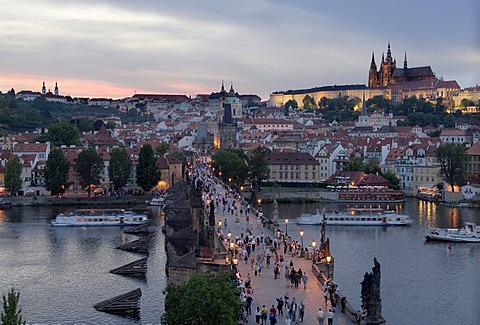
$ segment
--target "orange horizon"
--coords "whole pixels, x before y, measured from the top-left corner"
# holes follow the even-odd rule
[[[135,88],[131,88],[109,82],[96,80],[63,78],[59,79],[48,77],[43,77],[35,75],[20,74],[14,73],[0,75],[0,91],[5,93],[13,88],[17,92],[24,90],[28,90],[37,92],[41,92],[42,85],[45,80],[46,89],[54,92],[55,82],[58,82],[59,94],[63,96],[94,98],[107,98],[118,99],[130,97],[137,93],[168,94],[193,95],[206,93],[209,94],[213,91],[199,91],[194,89],[205,88],[203,85],[195,85],[179,82],[173,82],[169,85],[166,85],[166,88],[183,88],[189,92],[161,91],[152,91],[152,89]]]

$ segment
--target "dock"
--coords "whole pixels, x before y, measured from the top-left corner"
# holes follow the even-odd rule
[[[146,279],[147,269],[147,262],[148,258],[146,257],[141,259],[140,259],[122,266],[114,269],[110,271],[110,273],[134,277],[141,279]]]

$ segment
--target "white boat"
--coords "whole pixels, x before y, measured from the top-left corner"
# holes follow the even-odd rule
[[[149,205],[154,206],[165,206],[165,200],[163,196],[159,197],[155,197],[150,200]]]
[[[480,237],[476,237],[472,235],[472,233],[463,229],[438,228],[434,228],[427,232],[425,236],[427,241],[432,241],[455,242],[461,242],[476,243],[480,243]]]
[[[409,225],[414,221],[407,215],[403,214],[399,214],[393,211],[386,211],[380,208],[351,208],[344,212],[328,212],[324,215],[319,213],[315,214],[302,214],[297,220],[297,224],[302,225],[318,225],[322,224],[324,216],[326,225],[353,226],[392,226]]]
[[[479,237],[480,239],[480,226],[473,222],[465,222],[465,228],[464,226],[465,231],[469,232],[471,233],[473,237]]]
[[[150,221],[145,214],[138,214],[131,211],[126,211],[122,209],[78,209],[73,213],[65,214],[61,213],[51,222],[53,226],[113,226],[136,225],[144,224]]]

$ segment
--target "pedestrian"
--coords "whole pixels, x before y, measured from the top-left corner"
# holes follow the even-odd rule
[[[287,316],[285,320],[285,325],[291,325],[292,324],[290,319],[288,315]]]
[[[333,325],[333,322],[334,314],[332,310],[333,309],[329,309],[329,311],[327,313],[327,325]]]
[[[261,312],[260,307],[257,306],[255,313],[255,318],[256,324],[260,324],[261,316]]]
[[[345,308],[347,300],[346,296],[343,296],[341,299],[341,312],[344,313],[345,313]]]
[[[299,317],[302,323],[303,323],[304,316],[305,310],[305,306],[302,301],[301,303],[300,301],[299,312]]]
[[[252,295],[248,295],[246,299],[246,303],[247,303],[246,307],[246,311],[247,315],[251,315],[252,314],[251,310],[251,306],[253,299],[251,296]]]
[[[320,307],[319,310],[317,313],[317,317],[318,325],[323,325],[324,323],[324,315],[325,317],[324,313]]]
[[[302,280],[304,289],[308,288],[307,287],[307,283],[309,279],[308,278],[307,274],[304,272],[302,276]]]
[[[279,316],[283,316],[283,310],[284,302],[282,297],[278,298],[276,298],[277,302],[277,308],[279,315]]]
[[[277,321],[275,314],[271,313],[269,317],[270,323],[270,325],[276,325]]]
[[[261,323],[262,325],[266,325],[267,320],[268,316],[268,312],[265,306],[264,304],[261,310]]]
[[[273,304],[269,311],[271,315],[272,313],[275,317],[276,315],[276,313],[277,311],[274,305]]]
[[[254,272],[254,276],[258,276],[257,275],[259,271],[259,266],[258,262],[255,262],[254,266],[253,267]]]
[[[278,264],[276,264],[274,268],[274,279],[278,279],[279,273],[280,273],[280,269]]]

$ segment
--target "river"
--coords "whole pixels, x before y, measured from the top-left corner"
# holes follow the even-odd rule
[[[72,207],[15,207],[9,210],[0,211],[0,289],[4,295],[13,284],[19,291],[22,314],[29,324],[159,324],[164,305],[164,296],[162,292],[166,284],[165,268],[166,256],[164,245],[164,237],[160,229],[164,221],[158,208],[152,208],[150,214],[159,230],[154,237],[148,260],[147,281],[142,281],[132,278],[108,273],[113,269],[143,257],[142,255],[115,249],[118,245],[135,240],[136,236],[123,234],[121,227],[52,227],[49,222],[59,212],[72,210]],[[94,304],[137,288],[141,288],[141,320],[137,321],[97,311],[93,308]]]
[[[402,325],[409,324],[454,324],[471,325],[480,324],[480,244],[451,243],[451,248],[445,243],[425,242],[424,233],[428,227],[461,227],[464,221],[480,222],[480,217],[477,209],[465,208],[451,208],[415,199],[409,199],[404,203],[387,207],[408,213],[415,222],[409,227],[353,227],[327,226],[326,233],[331,242],[331,250],[335,260],[334,278],[349,301],[356,308],[360,307],[361,282],[366,271],[372,272],[374,256],[381,265],[381,292],[383,315],[388,324]],[[279,204],[279,219],[289,218],[288,233],[300,240],[299,228],[293,220],[302,213],[313,213],[324,208],[328,211],[344,209],[351,205],[331,203],[321,204]],[[304,244],[310,243],[314,239],[318,242],[320,238],[320,226],[302,226],[304,231]],[[267,216],[271,215],[272,205],[266,205],[262,208]],[[285,224],[280,219],[280,225],[284,231]]]
[[[158,324],[164,307],[164,296],[162,292],[166,284],[164,236],[160,230],[164,220],[157,208],[151,209],[151,216],[159,230],[154,238],[148,261],[147,282],[108,273],[113,269],[143,257],[144,256],[115,249],[120,244],[134,240],[136,236],[123,234],[121,228],[112,227],[96,228],[53,228],[49,222],[57,213],[73,209],[69,207],[15,207],[10,210],[0,211],[0,290],[5,294],[13,284],[21,293],[20,301],[23,316],[29,324]],[[335,280],[352,305],[360,307],[360,284],[366,271],[371,272],[374,256],[380,261],[382,274],[381,291],[384,316],[389,324],[399,325],[412,324],[451,324],[474,325],[480,323],[480,244],[451,244],[451,250],[443,243],[425,243],[424,232],[428,226],[451,227],[460,227],[465,220],[480,223],[479,210],[466,208],[450,208],[409,198],[405,203],[394,207],[412,216],[414,223],[408,227],[327,227],[327,235],[330,239],[332,253],[335,259]],[[136,321],[96,311],[93,304],[137,288],[142,288],[141,309],[141,319]],[[288,233],[299,238],[299,229],[293,220],[302,213],[312,213],[323,208],[330,210],[346,209],[346,204],[279,204],[279,215],[280,219],[289,218]],[[320,241],[320,226],[303,226],[305,245],[313,239]],[[271,205],[264,205],[263,210],[267,216],[271,215]],[[283,230],[284,223],[279,220]]]

